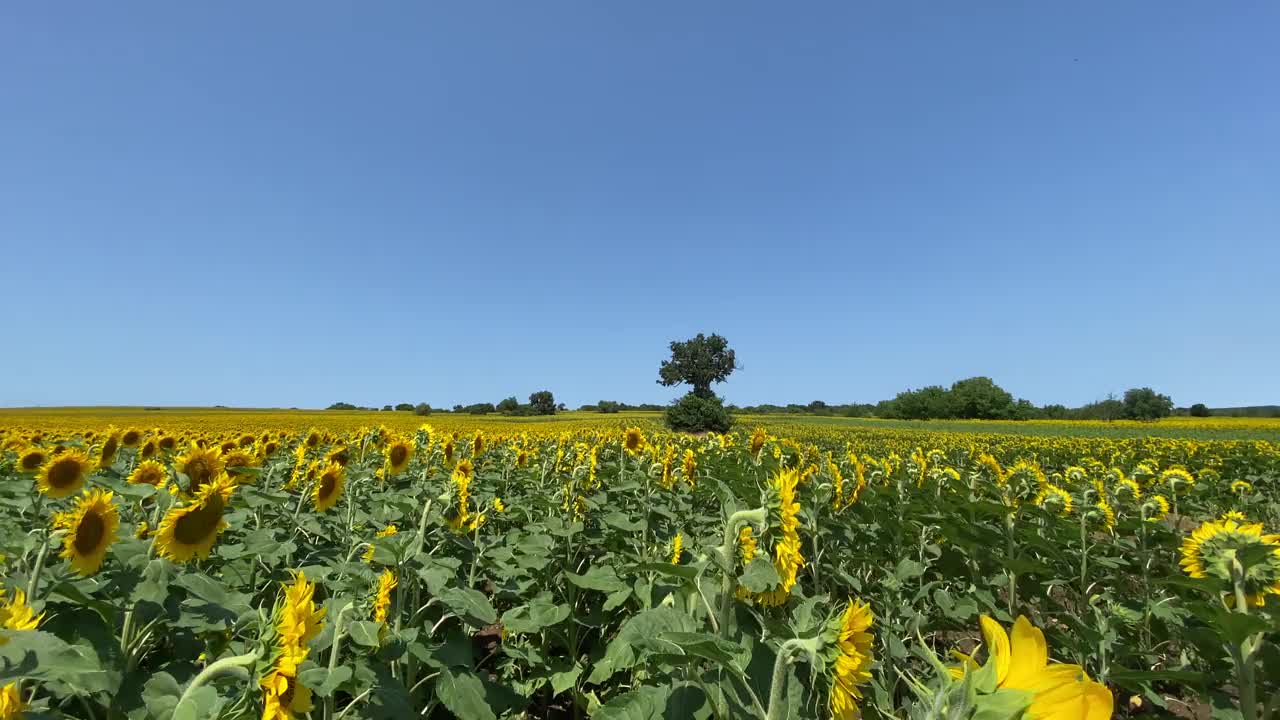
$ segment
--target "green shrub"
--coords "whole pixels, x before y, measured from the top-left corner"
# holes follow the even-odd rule
[[[687,432],[700,432],[713,431],[723,433],[728,431],[732,422],[732,418],[717,396],[701,397],[695,392],[690,392],[666,408],[666,424],[671,430]]]

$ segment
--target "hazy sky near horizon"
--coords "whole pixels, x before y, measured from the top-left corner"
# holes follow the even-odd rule
[[[1211,407],[1280,402],[1280,46],[1277,2],[890,3],[813,2],[177,3],[9,3],[0,8],[0,326],[0,406],[100,404],[302,406],[493,401],[546,388],[570,406],[602,399],[663,403],[679,393],[654,384],[668,341],[704,331],[727,335],[744,368],[718,390],[734,403],[878,401],[904,389],[984,374],[1035,403],[1081,404],[1138,384]]]

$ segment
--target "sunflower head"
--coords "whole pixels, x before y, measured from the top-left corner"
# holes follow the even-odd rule
[[[373,615],[376,622],[386,622],[391,604],[391,593],[398,585],[395,573],[391,569],[386,569],[380,574],[373,607]]]
[[[27,605],[25,593],[21,590],[15,590],[12,598],[7,598],[4,592],[0,592],[0,647],[8,643],[7,631],[16,631],[35,630],[44,614],[36,615],[31,607]]]
[[[166,453],[173,452],[177,446],[177,439],[171,435],[162,435],[156,442],[157,448],[161,451]]]
[[[645,444],[645,439],[642,431],[638,428],[633,427],[625,429],[623,439],[623,448],[628,454],[637,455],[643,448]]]
[[[37,481],[39,491],[51,498],[64,498],[78,492],[83,486],[89,473],[94,469],[94,465],[83,451],[72,449],[49,459],[40,470]]]
[[[270,672],[262,680],[264,710],[261,720],[295,720],[295,718],[303,717],[314,709],[313,692],[300,682],[296,676],[278,669]]]
[[[57,514],[54,519],[54,527],[67,530],[60,556],[69,560],[74,571],[83,576],[89,576],[97,572],[105,558],[109,546],[115,542],[120,523],[119,512],[112,501],[114,493],[95,488],[79,498],[75,506],[70,510]]]
[[[158,527],[155,541],[160,554],[173,562],[187,562],[196,557],[207,558],[217,538],[228,526],[224,516],[224,512],[235,488],[234,481],[224,475],[202,486],[193,500],[184,505],[177,506],[169,510]]]
[[[120,438],[120,444],[127,448],[136,448],[142,443],[144,436],[143,432],[134,428],[130,428],[121,433]]]
[[[1268,594],[1280,594],[1280,534],[1265,534],[1261,523],[1241,523],[1234,519],[1205,521],[1184,540],[1180,550],[1182,558],[1180,564],[1185,572],[1193,578],[1214,578],[1225,583],[1241,582],[1248,601],[1255,605],[1263,605]]]
[[[32,446],[19,453],[16,464],[17,470],[23,473],[36,473],[48,459],[50,455],[44,450],[36,446]]]
[[[139,450],[139,458],[143,460],[151,459],[155,457],[158,451],[158,446],[155,439],[147,439],[142,445]]]
[[[673,538],[671,544],[671,549],[672,553],[671,560],[671,564],[676,565],[680,564],[683,552],[684,540],[682,533],[677,532]]]
[[[317,512],[323,512],[335,506],[341,497],[345,487],[345,468],[337,463],[330,463],[318,476],[313,492],[314,505]]]
[[[332,464],[336,464],[345,468],[349,462],[350,454],[348,448],[344,446],[333,448],[326,456],[326,461]]]
[[[477,431],[473,439],[471,451],[472,457],[478,457],[483,454],[486,446],[486,442],[485,437],[482,431]]]
[[[1143,504],[1143,508],[1146,518],[1149,522],[1156,522],[1164,519],[1170,513],[1170,502],[1162,495],[1157,494],[1152,496]]]
[[[193,444],[187,453],[177,458],[174,464],[175,469],[187,478],[186,492],[193,495],[200,491],[204,486],[213,482],[223,474],[224,467],[221,450],[212,448],[203,448]]]
[[[151,460],[145,460],[137,465],[128,478],[128,482],[134,484],[143,484],[161,487],[168,483],[169,477],[168,470],[161,463]]]
[[[97,462],[99,468],[106,468],[112,465],[121,446],[121,433],[115,427],[110,427],[105,434],[101,445],[99,451]]]
[[[852,720],[859,717],[858,701],[862,698],[860,687],[871,680],[870,668],[873,661],[872,647],[874,638],[870,632],[874,617],[869,605],[861,601],[849,601],[843,613],[830,621],[823,636],[826,662],[831,681],[830,706],[832,717],[838,720]]]
[[[396,437],[389,444],[386,450],[386,458],[390,476],[398,475],[405,471],[413,457],[414,451],[414,444],[409,439],[402,437]]]
[[[240,447],[222,455],[221,459],[226,473],[239,484],[247,484],[255,482],[256,474],[245,470],[256,468],[259,464],[259,458],[248,450]]]
[[[1240,495],[1247,495],[1253,492],[1253,487],[1249,482],[1242,480],[1236,480],[1231,483],[1230,488],[1233,493]]]

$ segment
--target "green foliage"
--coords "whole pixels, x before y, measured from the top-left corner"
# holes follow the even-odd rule
[[[671,404],[666,411],[665,416],[666,424],[670,429],[683,432],[704,432],[711,431],[723,433],[728,431],[732,423],[731,417],[719,398],[713,395],[709,398],[700,396],[694,392],[690,392]]]
[[[395,411],[403,411],[410,412],[414,410],[414,405],[411,403],[400,403],[395,406]]]
[[[552,392],[545,390],[532,393],[529,397],[529,402],[534,414],[541,415],[551,415],[555,414],[557,407]]]
[[[413,410],[415,415],[424,416],[430,415],[432,412],[432,407],[426,403],[418,403]]]
[[[1159,394],[1150,388],[1134,388],[1126,391],[1123,398],[1123,415],[1126,419],[1139,420],[1152,420],[1169,416],[1173,410],[1173,400],[1168,396]]]
[[[496,407],[497,411],[510,415],[518,410],[520,403],[514,396],[510,396],[499,402]]]
[[[658,383],[664,386],[688,384],[693,387],[692,393],[704,399],[714,398],[711,384],[723,382],[737,368],[735,352],[729,348],[725,338],[716,334],[708,336],[701,333],[686,341],[674,341],[670,343],[671,359],[661,362]]]
[[[1204,403],[1195,403],[1189,409],[1189,414],[1193,417],[1209,417],[1210,413],[1209,409]]]

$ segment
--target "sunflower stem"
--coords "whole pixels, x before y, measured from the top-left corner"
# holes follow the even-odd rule
[[[781,720],[785,715],[785,702],[783,698],[787,677],[787,668],[791,661],[792,655],[801,650],[807,651],[812,655],[816,650],[815,643],[821,641],[817,639],[807,639],[793,638],[784,642],[779,649],[775,662],[770,689],[769,704],[764,720]]]
[[[51,534],[47,529],[43,534],[42,543],[39,551],[29,579],[26,594],[29,603],[35,600],[35,594],[39,586],[39,580],[47,555],[50,544]]]
[[[175,707],[173,717],[178,717],[182,712],[184,704],[189,702],[194,703],[194,692],[217,676],[223,674],[233,674],[243,680],[248,679],[249,673],[245,668],[254,664],[260,656],[260,651],[255,651],[242,655],[223,658],[211,664],[207,667],[194,678],[183,693]]]
[[[343,619],[346,614],[353,606],[353,602],[348,602],[337,612],[334,623],[334,633],[328,667],[330,674],[334,672],[338,665],[343,628]],[[336,699],[332,693],[325,698],[323,720],[332,720],[336,709]]]
[[[1241,713],[1246,720],[1263,720],[1258,711],[1251,642],[1249,637],[1241,642],[1232,644],[1230,649],[1232,658],[1237,670],[1237,683],[1239,691]],[[1244,569],[1238,557],[1232,557],[1230,566],[1235,602],[1235,612],[1248,615],[1248,600],[1244,585]]]

